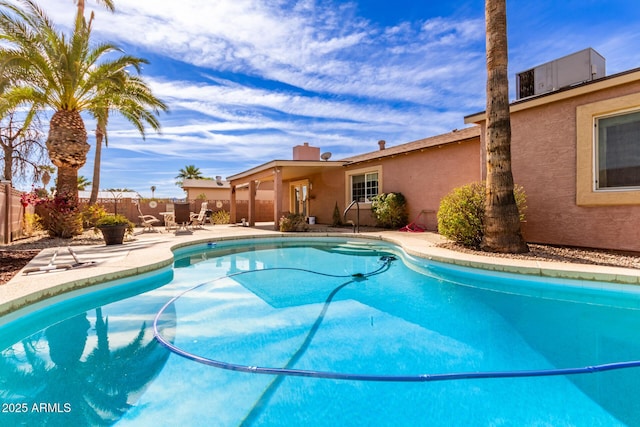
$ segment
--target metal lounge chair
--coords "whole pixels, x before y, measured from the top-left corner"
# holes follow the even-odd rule
[[[143,231],[156,231],[154,224],[162,222],[159,219],[152,215],[144,215],[141,210],[140,203],[136,203],[139,214],[140,221],[144,228]]]
[[[95,261],[81,261],[78,257],[74,250],[70,246],[66,248],[76,263],[64,263],[56,264],[55,262],[60,248],[56,248],[48,264],[44,266],[34,267],[28,267],[23,270],[23,275],[27,275],[31,273],[39,273],[53,271],[64,270],[68,270],[97,264]]]

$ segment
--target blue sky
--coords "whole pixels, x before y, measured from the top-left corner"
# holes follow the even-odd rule
[[[149,133],[144,141],[131,125],[114,115],[109,126],[109,147],[103,150],[101,188],[130,188],[149,198],[154,184],[156,197],[182,197],[184,193],[174,183],[179,169],[194,164],[208,177],[229,176],[274,159],[291,159],[293,146],[307,142],[333,154],[333,160],[378,149],[377,140],[384,139],[389,147],[465,127],[463,116],[485,110],[485,58],[484,1],[366,0],[355,1],[269,0],[115,0],[115,15],[87,0],[88,9],[95,10],[94,38],[115,42],[129,53],[151,60],[142,74],[157,95],[169,105],[171,111],[161,116],[162,134]],[[640,8],[635,0],[508,1],[510,96],[515,98],[515,73],[591,46],[606,58],[607,75],[640,67]],[[74,11],[73,0],[45,0],[39,3],[61,27],[70,25]],[[94,149],[79,174],[91,179]],[[87,119],[87,129],[91,132],[95,126]]]

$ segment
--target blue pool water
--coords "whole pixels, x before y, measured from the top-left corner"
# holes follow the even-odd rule
[[[0,320],[0,395],[2,399],[1,425],[88,425],[317,426],[514,425],[591,426],[640,425],[640,404],[634,393],[640,380],[640,367],[580,375],[470,379],[431,382],[363,381],[249,373],[208,366],[209,361],[242,366],[381,377],[410,377],[453,373],[516,372],[593,366],[640,359],[640,292],[634,287],[593,282],[553,281],[533,277],[492,274],[411,258],[394,246],[378,241],[298,238],[223,242],[176,251],[174,269],[108,285]],[[156,315],[158,336],[187,357],[174,353],[153,338]],[[384,261],[391,254],[396,260]]]

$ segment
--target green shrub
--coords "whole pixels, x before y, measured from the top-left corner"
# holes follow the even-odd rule
[[[400,193],[382,193],[372,198],[372,211],[376,221],[377,225],[386,228],[397,228],[406,225],[408,221],[408,215],[405,197]]]
[[[219,210],[211,215],[211,222],[214,224],[229,224],[230,219],[230,215],[227,211],[221,210]]]
[[[30,236],[39,231],[43,231],[42,220],[38,214],[34,213],[33,214],[29,213],[24,213],[24,219],[23,230],[26,236]]]
[[[478,182],[462,186],[454,189],[441,200],[437,215],[438,223],[438,230],[440,234],[462,245],[472,247],[479,247],[483,234],[483,228],[485,196],[484,185]]]
[[[90,229],[95,227],[97,221],[108,214],[102,206],[96,204],[85,206],[81,214],[82,215],[83,227],[86,229]]]
[[[291,214],[291,213],[286,216],[281,217],[279,223],[279,228],[281,232],[301,231],[305,231],[308,229],[308,225],[306,223],[305,216],[301,214]]]
[[[485,194],[485,182],[475,182],[454,189],[441,200],[437,216],[439,233],[450,240],[468,247],[479,248],[484,234]],[[526,197],[523,187],[516,185],[514,191],[521,221],[525,221]]]
[[[46,230],[51,237],[70,238],[74,236],[82,234],[83,230],[82,221],[82,217],[74,197],[69,195],[59,194],[53,197],[41,198],[36,205],[36,213],[40,218],[43,229]]]

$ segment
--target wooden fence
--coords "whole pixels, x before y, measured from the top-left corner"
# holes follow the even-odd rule
[[[0,244],[7,244],[24,236],[25,230],[24,223],[25,213],[29,213],[33,214],[33,208],[25,210],[21,203],[21,198],[22,192],[13,188],[9,181],[0,181]]]
[[[136,205],[137,201],[133,199],[103,199],[96,201],[109,213],[120,214],[125,216],[135,224],[140,224],[138,208]],[[175,202],[171,199],[143,199],[139,201],[140,205],[140,210],[143,215],[152,215],[162,221],[163,219],[162,212],[166,212],[172,210],[169,206]],[[230,212],[230,200],[206,200],[198,199],[188,201],[190,205],[190,211],[196,213],[200,211],[202,203],[207,202],[207,206],[212,212],[223,211]],[[256,201],[256,221],[261,222],[273,221],[273,201]],[[241,201],[236,201],[237,216],[238,220],[243,217],[248,218],[248,201]],[[81,205],[86,204],[81,200]]]

